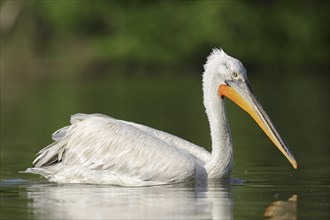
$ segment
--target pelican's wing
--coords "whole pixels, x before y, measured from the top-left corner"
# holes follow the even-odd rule
[[[121,119],[121,122],[131,125],[154,136],[159,139],[167,143],[172,144],[188,152],[195,157],[200,159],[201,160],[205,163],[210,160],[211,155],[208,151],[201,147],[183,139],[163,131],[158,130],[147,126],[131,122],[123,121]]]
[[[52,178],[59,182],[65,182],[58,179],[65,178],[70,178],[74,176],[76,182],[91,182],[83,180],[89,177],[85,174],[93,170],[93,178],[100,178],[106,176],[116,176],[122,178],[132,178],[145,181],[166,182],[174,182],[194,177],[195,174],[203,162],[196,158],[187,151],[146,132],[137,127],[112,118],[98,115],[89,115],[79,114],[71,118],[72,125],[64,128],[54,133],[53,137],[56,141],[39,152],[39,156],[34,161],[35,172]],[[81,177],[81,181],[76,179]]]
[[[137,128],[155,137],[163,141],[164,142],[182,149],[188,152],[195,157],[201,160],[205,163],[210,159],[211,154],[206,150],[202,147],[201,147],[183,139],[176,136],[163,131],[158,130],[147,126],[135,123],[122,120],[117,120],[119,121]],[[113,118],[109,116],[101,114],[95,113],[97,114],[87,114],[77,113],[79,114],[72,115],[70,121],[73,125],[74,124],[83,120],[87,118],[94,117],[94,116],[108,118]],[[52,136],[52,137],[55,141],[59,135],[60,138],[66,131],[69,126],[67,126],[55,132]]]

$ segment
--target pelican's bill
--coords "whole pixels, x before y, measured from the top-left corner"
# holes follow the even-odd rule
[[[265,112],[260,104],[257,100],[250,87],[247,83],[243,82],[239,83],[239,84],[233,81],[226,81],[227,84],[223,84],[219,86],[218,94],[222,97],[224,96],[230,99],[248,113],[256,122],[266,134],[275,145],[289,161],[296,170],[297,168],[297,163],[291,151],[287,146],[283,139],[279,134],[272,123],[268,116]]]

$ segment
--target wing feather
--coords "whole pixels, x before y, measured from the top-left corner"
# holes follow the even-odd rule
[[[34,168],[41,168],[55,170],[54,165],[59,170],[63,170],[63,166],[79,166],[102,172],[107,172],[112,175],[125,176],[145,180],[152,180],[160,182],[168,182],[186,179],[193,177],[198,167],[204,162],[198,159],[188,151],[177,146],[171,141],[166,140],[166,138],[158,138],[159,134],[152,133],[148,132],[147,127],[142,127],[136,124],[121,121],[102,115],[95,115],[77,114],[71,117],[71,121],[72,125],[59,130],[56,137],[56,141],[39,152],[39,156],[34,160]]]

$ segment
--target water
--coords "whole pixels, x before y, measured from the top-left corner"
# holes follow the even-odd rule
[[[268,217],[275,219],[328,219],[329,209],[329,186],[327,181],[322,180],[306,182],[302,180],[298,181],[293,178],[283,178],[277,182],[269,181],[268,175],[255,174],[251,176],[259,176],[258,180],[249,181],[245,183],[236,180],[236,183],[231,183],[216,181],[205,184],[193,183],[187,183],[159,186],[130,188],[98,185],[66,184],[56,184],[41,182],[28,182],[20,180],[14,180],[10,182],[2,183],[2,219],[260,219]],[[286,175],[277,172],[277,177]]]
[[[330,215],[329,112],[329,90],[328,77],[315,77],[274,79],[252,78],[250,80],[257,96],[291,148],[298,162],[298,170],[294,170],[286,160],[248,116],[233,104],[227,103],[228,114],[234,142],[235,162],[232,177],[239,178],[229,182],[223,181],[214,181],[207,183],[190,182],[179,184],[160,186],[131,188],[82,184],[58,184],[50,183],[37,176],[18,173],[30,166],[36,152],[51,142],[50,134],[58,128],[68,124],[68,115],[78,112],[101,112],[112,116],[145,124],[177,135],[207,148],[210,144],[208,126],[201,100],[200,82],[198,78],[191,77],[175,79],[159,79],[109,80],[73,82],[57,82],[29,85],[24,84],[4,85],[5,94],[2,98],[1,137],[1,180],[0,184],[1,200],[1,219],[328,219]]]

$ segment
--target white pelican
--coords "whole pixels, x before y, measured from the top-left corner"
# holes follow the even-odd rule
[[[117,119],[99,114],[76,114],[71,116],[70,125],[60,129],[51,136],[54,142],[40,151],[33,163],[33,168],[28,168],[25,172],[42,175],[50,181],[60,183],[81,183],[108,184],[126,186],[142,186],[181,182],[188,180],[206,180],[212,178],[226,178],[230,176],[233,159],[233,149],[230,131],[225,112],[224,97],[229,98],[243,109],[248,112],[275,145],[296,169],[297,163],[289,148],[276,130],[269,118],[257,100],[249,85],[246,70],[240,61],[229,56],[222,49],[214,49],[207,59],[204,69],[203,80],[203,88],[204,104],[210,125],[212,144],[212,154],[203,148],[170,134],[142,125]]]

